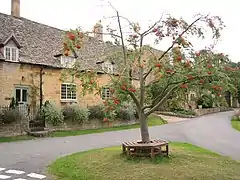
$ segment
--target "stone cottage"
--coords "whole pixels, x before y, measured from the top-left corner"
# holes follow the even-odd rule
[[[88,37],[77,58],[69,56],[67,57],[62,55],[63,49],[62,43],[64,31],[59,29],[42,24],[20,17],[20,0],[12,0],[12,8],[11,15],[8,15],[0,13],[0,83],[0,105],[9,105],[11,97],[13,97],[17,100],[19,104],[26,104],[36,106],[39,104],[39,94],[40,82],[42,82],[43,101],[48,100],[53,101],[58,105],[63,105],[70,102],[76,102],[85,106],[99,103],[102,98],[109,96],[109,89],[103,88],[102,95],[87,95],[83,97],[81,95],[81,83],[77,81],[71,84],[71,80],[62,80],[62,71],[72,65],[78,60],[79,63],[84,70],[89,69],[97,69],[99,73],[98,76],[98,81],[101,86],[107,85],[110,77],[102,72],[107,72],[113,74],[116,72],[117,66],[113,61],[105,61],[106,54],[119,50],[120,48],[110,43],[103,42],[103,35],[98,34],[94,34],[94,37]],[[102,27],[98,22],[94,27],[96,32],[102,32]]]

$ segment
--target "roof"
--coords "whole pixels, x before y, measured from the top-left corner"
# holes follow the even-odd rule
[[[32,21],[25,18],[20,17],[20,18],[0,13],[0,46],[12,39],[19,48],[20,46],[20,63],[26,63],[49,66],[59,68],[63,68],[60,61],[60,57],[55,56],[63,53],[63,38],[65,31],[60,29]],[[99,41],[92,37],[89,36],[84,39],[83,47],[77,52],[78,57],[77,60],[79,66],[82,70],[91,69],[96,69],[100,71],[101,66],[96,62],[103,62],[107,60],[111,62],[115,63],[115,69],[114,73],[116,73],[119,66],[124,66],[123,62],[122,53],[122,47],[114,45],[110,42],[105,42]],[[161,53],[163,52],[152,48],[151,47],[151,51],[155,54]],[[137,77],[139,73],[134,71],[133,76]],[[0,50],[0,59],[3,59],[3,55]]]
[[[53,27],[35,22],[21,17],[19,18],[4,14],[0,13],[0,25],[1,23],[0,32],[0,45],[12,38],[17,45],[21,46],[20,51],[20,63],[27,63],[43,65],[54,67],[62,67],[60,63],[60,59],[54,56],[62,53],[63,47],[63,41],[64,31]],[[102,61],[104,57],[108,54],[120,48],[110,43],[106,43],[98,41],[92,37],[88,37],[85,41],[83,48],[76,53],[80,56],[77,60],[80,62],[82,69],[89,69],[100,67],[95,62]],[[4,55],[0,54],[0,59]]]

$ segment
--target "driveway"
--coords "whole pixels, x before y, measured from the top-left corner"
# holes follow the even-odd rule
[[[135,140],[140,138],[139,129],[131,129],[133,130],[128,130],[85,135],[59,138],[50,138],[26,141],[9,143],[0,143],[0,180],[1,178],[1,168],[16,170],[21,170],[25,172],[24,174],[31,173],[44,173],[45,167],[52,161],[59,157],[76,152],[97,148],[101,148],[111,146],[120,145],[121,142],[127,140]],[[198,117],[187,121],[183,121],[165,125],[152,127],[150,129],[151,138],[163,138],[170,141],[179,141],[191,143],[230,157],[236,160],[240,160],[240,133],[233,129],[232,129],[230,120],[233,113],[233,111],[229,112],[225,112]]]

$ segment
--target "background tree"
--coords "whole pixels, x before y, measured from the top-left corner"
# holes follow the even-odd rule
[[[233,97],[234,99],[235,97],[238,101],[239,104],[240,102],[240,63],[236,63],[229,60],[229,61],[224,64],[225,68],[224,69],[226,74],[229,76],[230,80],[230,85],[229,85],[231,88],[230,87],[229,91]]]
[[[220,33],[224,26],[221,18],[217,16],[203,15],[199,14],[195,16],[195,20],[190,24],[181,18],[178,19],[169,15],[164,15],[146,30],[142,30],[139,23],[132,22],[126,18],[119,15],[119,12],[114,8],[116,15],[116,21],[118,25],[118,29],[113,29],[108,26],[108,32],[102,34],[107,34],[114,38],[114,41],[122,50],[119,56],[123,65],[118,67],[118,77],[110,74],[111,82],[109,86],[112,94],[111,98],[103,102],[105,106],[105,116],[104,121],[110,121],[116,110],[121,109],[123,100],[131,98],[135,105],[139,119],[140,124],[142,143],[150,143],[150,139],[147,122],[147,117],[156,110],[159,106],[165,102],[172,93],[182,89],[187,89],[190,87],[204,86],[217,95],[220,96],[223,89],[226,88],[229,80],[228,76],[222,71],[222,67],[219,62],[225,60],[226,56],[222,54],[221,55],[214,53],[212,48],[207,48],[198,52],[195,51],[189,39],[192,37],[205,38],[205,32],[212,31],[212,39],[215,40],[220,37]],[[80,28],[67,32],[64,44],[64,55],[72,54],[77,55],[78,49],[84,45],[84,38],[88,36],[90,32],[83,32]],[[73,75],[80,78],[82,82],[83,91],[92,91],[97,88],[97,76],[95,71],[80,71],[78,65],[72,71]],[[172,39],[169,47],[166,51],[162,52],[154,50],[148,46],[144,46],[144,38],[147,36],[153,37],[154,43],[160,43],[164,39]],[[148,98],[150,95],[148,89],[152,84],[160,84],[162,88],[158,94],[154,99]],[[129,22],[128,30],[124,31],[121,25],[122,20]],[[139,79],[139,85],[133,84],[133,78]]]

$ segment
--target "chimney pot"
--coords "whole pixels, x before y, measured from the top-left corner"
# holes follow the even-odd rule
[[[20,17],[20,0],[12,0],[11,9],[11,15],[16,17]]]

